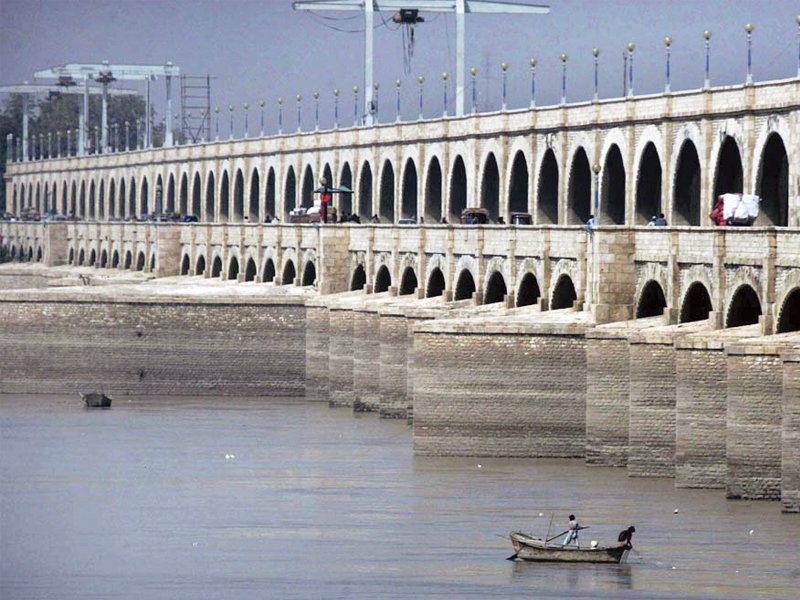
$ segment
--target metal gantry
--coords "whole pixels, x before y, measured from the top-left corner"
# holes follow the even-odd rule
[[[550,10],[548,6],[488,0],[308,0],[292,2],[294,10],[345,11],[363,12],[365,17],[364,98],[365,125],[373,124],[373,43],[374,13],[382,11],[398,11],[402,9],[414,9],[425,12],[448,13],[456,13],[456,116],[464,115],[465,47],[465,17],[466,13],[479,14],[548,14]]]
[[[147,83],[145,138],[147,147],[152,146],[152,131],[150,101],[150,82],[163,75],[166,79],[165,147],[173,145],[172,121],[171,78],[180,75],[180,69],[169,61],[164,65],[143,65],[111,64],[105,61],[101,63],[73,63],[38,71],[33,75],[37,79],[54,79],[64,81],[83,82],[84,94],[82,110],[82,118],[79,118],[79,152],[83,153],[86,147],[88,114],[88,95],[89,81],[94,80],[101,84],[103,97],[101,145],[105,152],[108,142],[107,99],[108,85],[116,80],[143,80]]]

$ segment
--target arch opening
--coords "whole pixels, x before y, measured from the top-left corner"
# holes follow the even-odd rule
[[[476,286],[471,272],[467,269],[463,269],[459,275],[456,285],[454,297],[456,301],[471,299],[476,290]]]
[[[444,276],[441,270],[437,267],[431,271],[426,288],[426,297],[428,298],[442,296],[445,290],[446,284]]]
[[[508,199],[510,212],[517,212],[528,213],[529,172],[526,158],[522,151],[518,151],[515,156],[512,166],[509,189]]]
[[[199,173],[195,173],[193,181],[192,194],[192,201],[191,214],[200,219],[201,217],[201,208],[202,198],[201,181]]]
[[[781,308],[777,328],[777,333],[784,333],[796,331],[800,331],[800,286],[790,292],[786,297]]]
[[[249,205],[247,213],[248,220],[255,223],[259,221],[259,209],[260,187],[260,175],[258,169],[254,168],[251,174],[250,183],[250,192]]]
[[[178,212],[179,215],[183,216],[187,215],[189,210],[188,201],[189,192],[188,183],[188,177],[186,173],[183,173],[181,177],[180,189],[179,193]]]
[[[359,181],[359,191],[358,212],[362,219],[369,219],[372,214],[372,171],[369,162],[364,162],[361,171]]]
[[[660,159],[654,143],[649,142],[645,147],[640,159],[636,189],[636,224],[641,225],[647,224],[653,216],[659,215],[661,210],[662,170]]]
[[[84,265],[85,261],[85,252],[83,248],[81,248],[79,252],[78,259],[78,265],[80,266]],[[20,256],[22,257],[24,252],[24,248],[20,248]]]
[[[414,293],[418,286],[418,282],[416,274],[412,266],[407,266],[403,273],[399,290],[399,295],[409,295]]]
[[[239,273],[239,261],[235,256],[230,259],[226,280],[237,280]]]
[[[481,185],[481,207],[487,209],[488,213],[489,222],[496,222],[500,211],[499,205],[500,185],[499,171],[496,159],[493,153],[489,153],[485,161]]]
[[[697,151],[693,142],[687,139],[683,143],[679,152],[674,182],[674,202],[673,215],[671,221],[676,225],[700,225],[700,179],[701,175],[700,164]]]
[[[288,260],[285,265],[283,271],[281,282],[284,285],[293,284],[296,278],[296,270],[292,261]]]
[[[781,138],[777,133],[771,133],[762,152],[757,181],[757,193],[762,199],[758,218],[755,224],[762,226],[788,226],[789,177],[788,173],[789,167],[787,151]]]
[[[500,271],[494,271],[487,282],[484,298],[484,304],[491,304],[504,301],[507,294],[507,288],[504,277]]]
[[[108,262],[108,255],[106,250],[101,251],[100,260],[100,268],[107,268]]]
[[[366,284],[366,273],[363,265],[359,264],[354,270],[351,276],[350,289],[352,291],[362,290]]]
[[[209,172],[207,177],[206,190],[205,220],[209,222],[214,222],[216,217],[215,212],[215,196],[216,192],[215,181],[215,177],[213,172]]]
[[[569,176],[568,205],[568,224],[574,224],[586,223],[591,213],[591,172],[587,154],[582,146],[575,152]]]
[[[425,201],[424,216],[428,223],[437,223],[441,221],[442,215],[442,176],[441,167],[438,158],[433,157],[429,165],[425,191]]]
[[[701,282],[694,282],[690,286],[686,293],[681,308],[680,322],[682,323],[699,321],[707,319],[712,309],[711,299],[707,289]]]
[[[112,255],[111,264],[111,268],[115,269],[119,267],[120,259],[119,251],[115,250]]]
[[[636,311],[636,319],[662,315],[667,305],[665,295],[661,286],[656,280],[651,280],[647,282],[642,290]]]
[[[274,168],[270,168],[267,177],[267,183],[265,193],[265,219],[271,219],[273,217],[277,216],[276,209],[276,186],[275,182],[276,180]]]
[[[576,291],[570,275],[562,274],[559,278],[553,291],[551,302],[551,309],[555,310],[567,308],[572,308],[577,299]]]
[[[303,270],[302,281],[302,286],[311,286],[315,285],[317,276],[315,264],[312,260],[308,260],[305,265]]]
[[[256,264],[252,257],[247,260],[245,271],[245,282],[252,282],[256,280],[257,274],[257,269]]]
[[[338,194],[334,197],[338,200],[338,206],[340,215],[348,215],[353,212],[352,194]],[[339,180],[340,187],[345,187],[351,190],[353,189],[352,176],[352,171],[349,163],[345,162],[342,168]]]
[[[131,251],[127,251],[125,255],[124,269],[128,270],[132,268],[132,263],[133,259]]]
[[[289,214],[291,210],[295,208],[296,196],[296,178],[294,169],[291,165],[287,172],[284,193],[284,205],[283,209],[284,215],[284,221],[289,221]]]
[[[395,181],[394,170],[390,160],[385,160],[381,175],[380,191],[379,196],[379,218],[382,223],[394,223]]]
[[[727,314],[726,327],[735,327],[759,323],[759,318],[762,313],[761,308],[761,304],[757,294],[751,286],[747,285],[742,285],[737,289],[732,298]]]
[[[137,258],[136,267],[136,271],[143,271],[145,267],[146,260],[145,253],[141,250],[138,254]]]
[[[713,199],[715,199],[720,195],[727,193],[742,193],[743,189],[743,171],[740,151],[738,145],[732,136],[726,136],[719,151],[715,178]]]
[[[181,264],[181,275],[188,275],[190,272],[190,262],[189,257],[188,255],[184,255]]]
[[[467,206],[467,176],[464,161],[459,154],[454,160],[451,174],[449,195],[450,203],[449,214],[448,218],[451,223],[459,223],[462,212]]]
[[[244,178],[241,169],[237,169],[234,181],[233,208],[231,219],[234,222],[242,222],[244,215]]]
[[[199,255],[196,261],[195,270],[195,275],[204,275],[206,268],[206,263],[204,255]]]
[[[168,183],[167,190],[166,213],[175,213],[176,204],[175,183],[174,176],[170,174]]]
[[[374,292],[376,293],[387,292],[392,283],[391,280],[391,276],[389,270],[386,265],[381,266],[376,275],[374,287]]]
[[[559,171],[554,151],[549,148],[545,153],[540,169],[539,175],[537,211],[536,217],[538,224],[558,224],[558,203]]]
[[[212,269],[211,274],[212,278],[219,278],[222,272],[222,267],[223,267],[221,258],[217,255],[213,260],[212,265]]]
[[[274,261],[270,257],[265,263],[264,272],[262,277],[262,281],[268,283],[274,282],[276,275],[276,269]]]
[[[603,170],[602,182],[601,209],[600,222],[618,225],[625,225],[625,202],[626,174],[622,157],[619,147],[614,143],[607,152]]]
[[[223,171],[220,188],[219,222],[226,223],[230,221],[230,210],[229,177],[227,171]]]
[[[401,197],[401,218],[417,218],[417,199],[418,177],[416,167],[413,160],[410,157],[406,162],[403,177]]]
[[[516,303],[517,307],[528,306],[537,304],[541,295],[539,284],[537,279],[533,273],[527,271],[520,282]]]
[[[304,172],[301,189],[301,201],[300,206],[308,208],[314,205],[313,191],[314,189],[314,177],[312,169],[310,165],[307,165]]]

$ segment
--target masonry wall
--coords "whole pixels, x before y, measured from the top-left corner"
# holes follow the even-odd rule
[[[784,512],[800,513],[800,349],[783,355],[783,374],[781,460],[782,487],[781,492],[782,508]]]
[[[740,354],[729,351],[727,357],[727,483],[726,490],[728,498],[759,499],[781,499],[782,424],[782,407],[783,383],[782,362],[779,356],[772,354]]]
[[[380,388],[380,413],[382,417],[391,418],[407,418],[407,408],[409,403],[407,396],[407,343],[408,330],[406,318],[402,315],[390,314],[381,314],[379,318],[380,344],[380,366],[379,370]]]
[[[353,348],[353,363],[354,409],[359,412],[371,412],[380,410],[381,387],[380,374],[381,343],[380,332],[380,319],[376,311],[357,311],[353,311],[353,337],[359,341]]]
[[[328,402],[329,386],[329,316],[327,306],[307,306],[306,311],[306,374],[305,391],[306,399],[311,401]]]
[[[626,466],[628,458],[629,430],[629,415],[630,361],[629,344],[627,338],[596,338],[587,333],[587,367],[586,374],[587,386],[586,409],[586,460],[588,464],[606,466]]]
[[[139,395],[302,396],[304,392],[305,364],[305,307],[296,305],[241,304],[176,302],[35,301],[17,300],[0,302],[0,344],[4,349],[0,354],[0,390],[5,393],[68,394],[100,388],[109,393]]]
[[[329,312],[329,361],[329,405],[334,406],[343,406],[352,407],[354,402],[353,387],[353,312],[349,310],[342,310],[331,308]]]
[[[585,452],[586,378],[582,376],[586,366],[586,345],[582,335],[553,335],[485,333],[434,333],[422,331],[415,334],[414,452],[423,455],[473,455],[541,457],[583,457]]]
[[[675,467],[675,351],[672,343],[630,343],[630,354],[629,452],[627,466],[629,476],[673,477]]]

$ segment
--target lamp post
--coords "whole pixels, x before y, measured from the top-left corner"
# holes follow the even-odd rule
[[[396,122],[400,122],[400,100],[401,80],[397,79],[395,82],[396,92]]]
[[[565,52],[560,55],[560,59],[562,63],[562,86],[561,103],[564,104],[566,103],[566,80],[567,66],[568,56]]]
[[[594,193],[594,212],[595,218],[599,220],[599,175],[601,170],[601,166],[596,163],[592,166],[592,170],[594,174],[594,182],[595,186]]]
[[[594,62],[594,95],[593,97],[594,101],[597,101],[599,97],[598,93],[599,75],[599,58],[600,52],[599,48],[595,47],[592,51],[593,58]]]
[[[337,130],[339,127],[339,97],[340,91],[337,87],[333,90],[334,100],[334,126]]]
[[[628,97],[634,97],[633,75],[634,53],[635,47],[635,43],[629,42],[627,46],[629,59],[629,82]]]
[[[243,105],[244,113],[244,138],[247,138],[249,135],[249,103],[245,102]]]
[[[229,138],[233,140],[234,134],[233,135],[234,124],[234,105],[229,103]]]
[[[259,100],[260,114],[260,137],[264,137],[265,110],[265,102],[264,98]]]
[[[509,66],[507,62],[502,62],[500,66],[502,71],[502,109],[504,112],[507,108],[507,70]]]
[[[470,72],[471,76],[472,90],[472,112],[475,113],[477,112],[477,103],[476,82],[477,68],[471,66]]]
[[[124,148],[126,152],[129,151],[130,137],[130,122],[126,120],[124,123],[125,139],[125,146]]]
[[[446,71],[442,73],[443,89],[443,117],[448,117],[448,108],[447,87],[447,83],[449,75]]]
[[[745,29],[747,37],[747,70],[746,85],[752,85],[753,81],[752,72],[752,33],[754,29],[754,25],[752,23],[748,23],[745,25]]]
[[[670,36],[666,36],[664,39],[666,57],[665,66],[666,67],[665,74],[665,93],[670,93],[671,89],[670,74],[670,63],[671,51],[672,39]]]
[[[319,100],[320,94],[317,90],[313,93],[313,97],[315,101],[315,131],[319,131]]]
[[[378,123],[379,119],[378,120],[379,112],[379,98],[378,96],[380,85],[376,82],[373,86],[374,91],[372,105],[372,111],[374,119],[374,123]]]
[[[535,86],[536,69],[538,62],[536,58],[530,58],[531,76],[531,97],[530,108],[534,108],[536,105],[536,84]]]
[[[297,132],[301,132],[301,121],[302,97],[301,93],[296,95],[297,115]]]
[[[417,78],[419,90],[419,120],[423,120],[423,87],[425,79],[424,76],[421,75]]]
[[[277,101],[278,103],[279,108],[278,113],[278,131],[279,135],[282,134],[282,110],[283,98],[279,97]]]
[[[359,87],[356,85],[353,86],[354,100],[354,109],[353,113],[354,119],[354,126],[358,126],[358,99]]]
[[[705,30],[703,34],[705,41],[705,72],[704,89],[710,89],[710,40],[712,36],[712,32],[709,30]]]

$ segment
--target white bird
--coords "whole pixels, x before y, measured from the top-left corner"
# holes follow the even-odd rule
[[[754,529],[752,529],[749,531],[749,535],[752,535],[750,536],[754,535]]]

